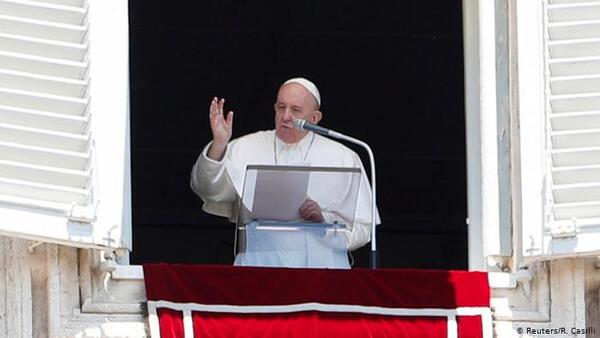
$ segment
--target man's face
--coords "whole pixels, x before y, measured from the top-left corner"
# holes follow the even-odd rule
[[[307,133],[307,131],[294,129],[293,119],[303,119],[312,123],[318,123],[321,115],[317,110],[316,100],[308,90],[301,85],[296,83],[290,83],[281,87],[278,93],[275,105],[275,119],[276,133],[279,139],[289,144],[293,144],[299,142]]]

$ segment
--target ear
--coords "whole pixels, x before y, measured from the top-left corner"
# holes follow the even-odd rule
[[[312,115],[311,114],[310,122],[314,124],[318,124],[318,123],[322,118],[322,112],[318,111],[314,111]]]

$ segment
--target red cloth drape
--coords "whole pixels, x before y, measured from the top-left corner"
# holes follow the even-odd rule
[[[161,337],[183,337],[183,309],[191,310],[191,323],[195,337],[441,337],[447,337],[449,317],[429,315],[426,309],[438,309],[449,313],[456,309],[489,308],[489,288],[486,274],[480,272],[395,269],[355,269],[351,270],[266,268],[217,266],[150,264],[144,266],[147,297],[150,304],[160,304],[155,302],[164,301],[178,309],[159,308],[157,312]],[[483,336],[482,315],[462,315],[455,316],[458,338]],[[400,315],[385,312],[399,309],[424,311],[416,315]],[[295,310],[288,308],[300,304],[309,304],[307,309]],[[326,305],[325,309],[315,310],[310,304]],[[232,306],[225,310],[217,306]]]

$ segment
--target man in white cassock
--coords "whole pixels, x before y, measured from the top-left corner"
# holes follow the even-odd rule
[[[321,120],[322,114],[320,110],[321,100],[317,87],[305,78],[296,78],[286,81],[279,89],[275,105],[275,130],[261,131],[231,140],[234,112],[230,111],[225,115],[223,111],[225,100],[214,97],[210,105],[209,116],[213,139],[201,153],[191,172],[191,188],[204,201],[203,210],[212,214],[227,217],[234,223],[237,219],[247,165],[303,165],[325,167],[342,167],[361,168],[360,185],[355,205],[340,205],[338,196],[344,191],[320,191],[318,199],[308,197],[299,209],[299,216],[306,222],[349,224],[348,231],[330,232],[307,231],[303,232],[279,231],[257,250],[248,249],[236,255],[235,265],[258,266],[332,268],[350,268],[347,251],[359,248],[369,242],[371,233],[371,190],[360,159],[355,152],[337,142],[309,131],[294,129],[294,119],[302,119],[315,124]],[[355,215],[345,215],[342,209],[355,210]],[[379,225],[379,214],[375,217]]]

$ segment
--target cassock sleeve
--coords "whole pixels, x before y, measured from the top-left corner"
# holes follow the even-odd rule
[[[209,143],[201,153],[192,169],[190,183],[191,189],[204,201],[203,210],[209,213],[230,218],[231,219],[237,217],[235,204],[236,206],[237,196],[235,188],[230,179],[226,169],[226,162],[231,144],[227,146],[226,151],[221,161],[217,161],[210,159],[207,155],[207,151],[212,143]]]

